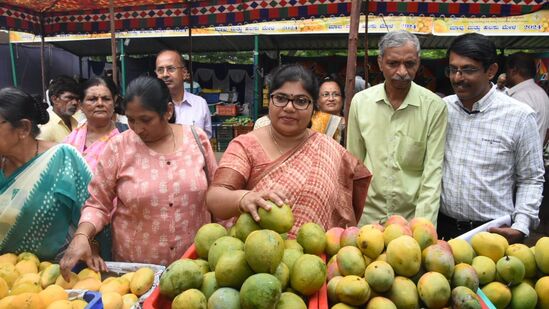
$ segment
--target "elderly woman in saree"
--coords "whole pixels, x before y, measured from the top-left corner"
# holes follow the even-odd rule
[[[88,196],[87,186],[91,178],[91,173],[85,161],[72,146],[37,140],[36,136],[40,133],[39,124],[47,123],[49,119],[45,104],[36,101],[30,95],[19,89],[9,87],[0,90],[0,252],[11,252],[18,253],[26,251],[36,254],[39,258],[52,261],[60,259],[70,240],[78,224],[81,208]],[[95,259],[94,255],[90,254],[90,259]]]
[[[344,118],[342,117],[343,101],[343,94],[341,85],[335,76],[329,75],[321,80],[319,88],[319,97],[317,102],[318,110],[314,112],[312,119],[312,130],[328,135],[341,144],[343,143],[343,135],[342,133],[345,128]]]
[[[260,220],[257,211],[259,207],[269,210],[271,206],[265,201],[270,200],[280,206],[286,202],[292,205],[296,222],[289,235],[294,235],[298,228],[306,222],[315,222],[327,229],[336,226],[356,225],[362,212],[371,175],[364,165],[355,158],[333,139],[308,128],[319,93],[318,82],[312,73],[299,65],[292,64],[280,67],[273,75],[270,90],[269,116],[271,124],[235,138],[230,144],[222,158],[207,196],[207,206],[216,218],[226,219],[237,215],[241,212],[249,212],[255,220]]]
[[[112,80],[100,77],[93,77],[82,84],[83,99],[80,103],[80,108],[86,117],[86,121],[74,130],[71,133],[64,141],[64,142],[72,145],[80,151],[93,171],[100,156],[111,138],[120,133],[113,119],[114,110],[117,93],[116,87]]]

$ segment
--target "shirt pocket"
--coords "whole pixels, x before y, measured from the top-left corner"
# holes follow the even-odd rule
[[[400,137],[396,152],[396,159],[400,166],[403,170],[414,171],[422,171],[424,166],[425,149],[426,149],[424,142],[417,141],[410,137],[405,135]]]

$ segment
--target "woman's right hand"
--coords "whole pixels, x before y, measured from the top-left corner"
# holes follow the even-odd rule
[[[261,220],[258,214],[258,209],[261,208],[265,209],[266,211],[270,211],[272,205],[266,202],[269,200],[275,204],[280,207],[285,204],[289,204],[289,200],[282,192],[276,191],[264,191],[260,192],[248,191],[243,194],[238,206],[240,211],[249,213],[253,218],[257,222]]]
[[[95,263],[94,259],[94,255],[90,244],[88,238],[81,234],[75,234],[69,246],[65,252],[60,262],[61,273],[64,279],[68,282],[70,279],[70,275],[72,270],[76,264],[80,261],[85,261],[87,265],[95,271],[100,271],[100,269],[96,269],[93,267]]]

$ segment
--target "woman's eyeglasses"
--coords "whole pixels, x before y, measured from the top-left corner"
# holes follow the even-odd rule
[[[330,97],[337,98],[341,97],[341,93],[335,92],[330,93],[328,92],[323,92],[325,93],[321,93],[320,95],[322,98],[326,98]]]
[[[287,95],[281,94],[271,94],[270,98],[275,106],[280,107],[285,107],[291,101],[294,107],[295,108],[299,110],[304,110],[308,108],[308,107],[312,102],[312,100],[306,96],[298,96],[291,98]]]

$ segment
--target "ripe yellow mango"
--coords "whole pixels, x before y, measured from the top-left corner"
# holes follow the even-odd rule
[[[471,237],[471,244],[477,255],[481,255],[486,256],[492,259],[495,263],[505,255],[505,252],[508,246],[507,240],[502,236],[494,233],[484,232],[480,232]]]
[[[77,282],[78,280],[77,274],[71,272],[69,282],[65,281],[65,279],[61,275],[56,278],[55,284],[60,286],[64,288],[65,289],[72,289]]]
[[[542,237],[536,242],[535,249],[535,258],[537,266],[544,274],[549,274],[549,237]]]
[[[25,260],[33,261],[38,269],[40,262],[37,256],[32,253],[28,252],[23,252],[19,254],[17,258],[17,262],[19,262]]]
[[[38,265],[32,260],[20,260],[15,266],[15,267],[20,274],[33,273],[38,273]]]
[[[130,284],[127,279],[123,278],[116,278],[114,279],[102,284],[99,290],[103,294],[109,292],[115,292],[119,294],[121,296],[126,294],[130,292]]]
[[[538,296],[538,304],[539,308],[546,309],[544,308],[549,308],[549,276],[545,276],[537,280],[535,286],[535,290]]]
[[[42,301],[46,307],[55,302],[59,300],[68,300],[68,293],[61,287],[57,285],[50,285],[45,289],[40,292],[39,295],[41,297]]]
[[[13,286],[10,292],[11,295],[17,295],[25,293],[39,293],[42,289],[39,283],[24,282]]]
[[[366,256],[372,259],[376,259],[382,252],[385,246],[384,239],[384,234],[380,230],[367,226],[363,226],[360,230],[357,237],[356,243],[361,252]]]
[[[144,267],[137,270],[133,276],[130,285],[130,289],[133,294],[140,296],[146,293],[152,286],[154,279],[154,272],[151,268]]]
[[[17,262],[17,255],[16,255],[12,253],[5,253],[7,254],[0,255],[0,263],[9,263],[13,265],[15,265]]]
[[[72,309],[85,309],[88,304],[87,302],[81,299],[78,299],[71,301],[72,305]]]
[[[510,303],[512,298],[512,294],[510,289],[504,284],[500,282],[491,282],[483,287],[482,290],[497,309],[503,309],[507,307]]]
[[[127,273],[121,276],[121,277],[126,279],[130,282],[132,281],[133,275],[136,273],[134,272],[131,272]]]
[[[98,280],[101,281],[101,274],[89,268],[83,268],[78,274],[78,281],[81,281],[88,278],[93,278]]]
[[[122,297],[119,293],[115,292],[106,292],[102,294],[103,309],[123,309],[123,302]]]
[[[397,238],[390,242],[386,250],[386,255],[387,261],[392,267],[395,273],[402,276],[411,277],[418,273],[421,265],[421,248],[415,239],[410,236],[405,235]]]
[[[454,258],[456,265],[462,263],[471,264],[474,257],[475,257],[475,253],[473,249],[469,243],[462,239],[454,238],[450,240],[449,239],[448,243],[451,247]]]
[[[0,278],[3,278],[6,282],[10,288],[11,288],[16,280],[20,275],[13,264],[9,263],[1,263],[0,266]]]
[[[12,302],[15,298],[17,296],[7,296],[1,299],[0,300],[0,309],[17,309],[11,305]]]
[[[51,265],[52,265],[52,263],[47,261],[44,261],[39,264],[39,269],[38,267],[39,272],[41,272],[45,270],[45,269]]]
[[[12,307],[8,307],[6,308],[28,309],[40,309],[44,308],[43,302],[37,293],[24,293],[22,294],[16,295],[10,302]]]
[[[100,281],[95,278],[87,278],[80,281],[78,281],[73,287],[73,289],[87,290],[94,291],[99,291],[100,288],[102,284]]]
[[[38,274],[32,273],[26,273],[28,274],[24,274],[17,279],[14,283],[14,287],[15,286],[22,283],[27,282],[34,284],[40,284],[40,277]]]
[[[123,305],[123,309],[130,309],[134,304],[138,302],[138,298],[136,295],[129,293],[131,294],[126,294],[122,296]]]
[[[45,288],[50,285],[54,284],[60,275],[60,266],[57,264],[52,264],[42,271],[40,279],[40,281],[42,288]]]
[[[9,287],[5,280],[2,278],[0,278],[0,299],[4,298],[5,297],[9,294]]]
[[[67,300],[57,300],[45,308],[48,309],[73,309],[71,301]]]
[[[531,278],[535,276],[536,272],[536,265],[535,256],[532,252],[529,247],[523,244],[516,243],[518,244],[513,244],[508,247],[506,251],[506,255],[511,256],[517,257],[524,264],[525,270],[525,278]]]

